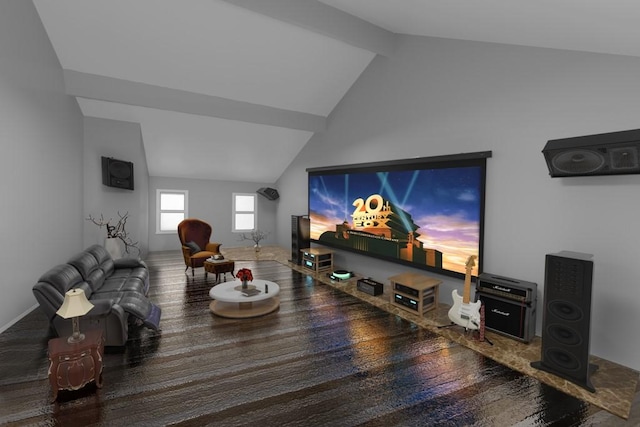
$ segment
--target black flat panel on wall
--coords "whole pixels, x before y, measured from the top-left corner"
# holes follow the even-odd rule
[[[102,169],[102,177],[103,185],[116,188],[120,188],[130,190],[134,190],[134,176],[133,163],[106,157],[101,157]]]
[[[589,364],[590,340],[590,324],[593,264],[592,255],[570,252],[546,255],[543,323],[541,357],[540,361],[531,363],[532,367],[552,373],[568,380],[590,391],[596,392],[590,380],[590,374],[597,369],[596,365]]]
[[[310,247],[310,221],[308,217],[292,215],[291,222],[292,243],[291,252],[291,262],[298,265],[302,265],[302,254],[300,250]]]

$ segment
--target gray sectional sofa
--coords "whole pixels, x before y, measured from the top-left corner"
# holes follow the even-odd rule
[[[113,260],[105,248],[99,245],[93,245],[69,259],[67,263],[56,266],[43,274],[33,288],[34,295],[40,307],[47,317],[52,328],[58,336],[69,336],[72,332],[72,319],[64,319],[55,314],[63,303],[66,291],[75,288],[84,289],[87,299],[95,306],[88,314],[80,318],[80,331],[95,328],[102,329],[106,346],[122,346],[126,343],[130,324],[141,324],[158,331],[161,312],[160,308],[151,302],[147,296],[149,287],[149,272],[143,260],[125,258]]]

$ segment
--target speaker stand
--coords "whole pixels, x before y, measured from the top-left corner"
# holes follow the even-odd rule
[[[558,371],[546,366],[543,361],[530,362],[531,367],[550,373],[565,379],[593,393],[596,391],[592,384],[590,380],[590,375],[594,373],[598,369],[598,365],[589,363],[588,372],[585,378],[575,378],[571,376]]]

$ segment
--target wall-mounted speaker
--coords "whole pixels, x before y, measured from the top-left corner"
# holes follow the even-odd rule
[[[310,248],[310,221],[309,217],[292,215],[291,220],[292,245],[291,248],[291,263],[298,265],[302,265],[303,256],[300,249]]]
[[[543,322],[542,331],[541,360],[530,363],[532,367],[557,375],[590,391],[596,392],[590,380],[590,376],[598,367],[589,363],[590,325],[593,262],[590,255],[564,251],[557,254],[546,254]]]
[[[551,177],[564,177],[602,175],[640,174],[640,129],[608,133],[561,139],[549,140],[542,151],[546,161]]]
[[[264,187],[257,190],[257,193],[264,196],[265,197],[270,200],[276,200],[279,198],[279,194],[277,190],[277,189],[266,187]]]
[[[101,157],[102,163],[102,179],[103,185],[118,188],[130,190],[134,190],[134,176],[133,163],[106,157]]]

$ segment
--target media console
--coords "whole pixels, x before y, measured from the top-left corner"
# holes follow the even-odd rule
[[[302,267],[315,273],[318,273],[333,270],[333,251],[322,248],[305,248],[301,249],[302,257]]]
[[[428,311],[436,308],[438,303],[439,295],[439,286],[442,281],[416,273],[403,273],[389,278],[391,286],[390,304],[419,315],[421,317]]]

